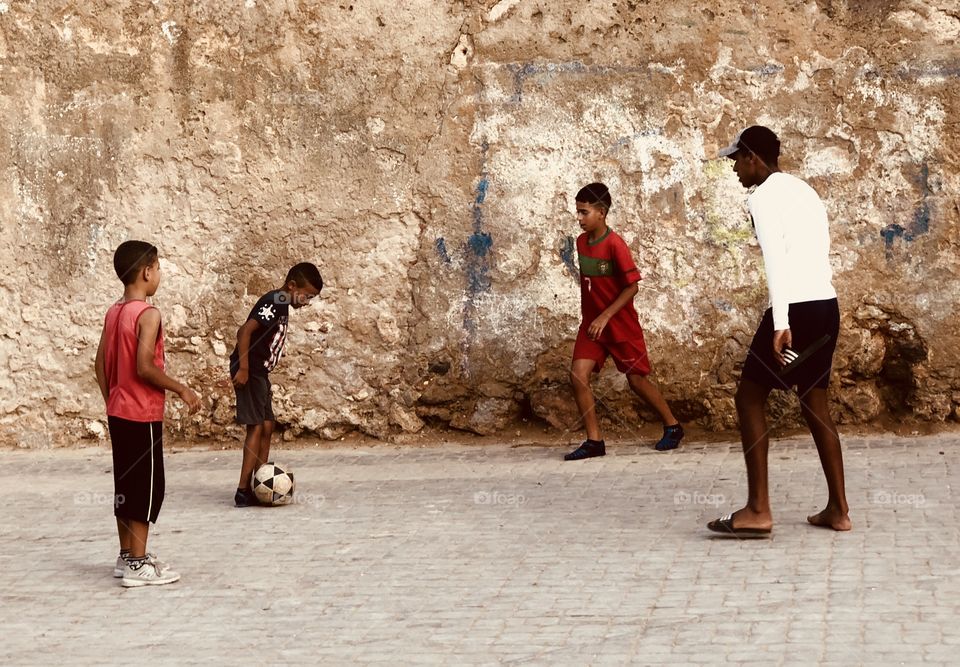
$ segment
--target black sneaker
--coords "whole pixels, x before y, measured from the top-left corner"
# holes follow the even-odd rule
[[[604,441],[598,441],[587,439],[575,450],[565,455],[564,460],[569,461],[578,460],[605,455],[605,446]]]
[[[662,438],[655,444],[655,449],[659,451],[669,451],[677,448],[684,436],[682,425],[678,424],[673,426],[665,427]]]
[[[252,491],[244,489],[237,489],[234,499],[235,507],[245,507],[254,506],[259,504]]]

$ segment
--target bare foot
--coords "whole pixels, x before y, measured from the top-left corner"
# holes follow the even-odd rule
[[[848,531],[852,529],[852,524],[847,513],[829,508],[827,508],[817,514],[808,516],[807,519],[810,524],[820,527],[829,528],[838,531]]]

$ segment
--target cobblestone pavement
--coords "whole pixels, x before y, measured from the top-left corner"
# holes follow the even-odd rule
[[[0,451],[0,660],[3,664],[150,663],[405,664],[627,664],[750,662],[767,664],[956,663],[960,650],[960,536],[956,495],[958,432],[910,438],[887,435],[844,438],[853,533],[839,534],[805,525],[805,515],[821,508],[826,492],[815,449],[803,437],[777,441],[771,447],[771,488],[776,523],[772,540],[742,541],[710,537],[703,524],[741,505],[745,494],[744,470],[738,444],[693,444],[665,455],[632,445],[612,446],[605,458],[563,463],[566,447],[438,445],[275,450],[273,458],[297,472],[297,502],[285,508],[232,508],[239,451],[190,450],[167,452],[168,495],[149,546],[184,575],[171,586],[124,590],[110,574],[116,554],[109,449]]]

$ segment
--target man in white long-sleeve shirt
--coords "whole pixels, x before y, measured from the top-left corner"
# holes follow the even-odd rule
[[[775,133],[763,126],[752,126],[742,131],[720,155],[734,160],[734,170],[744,188],[756,187],[747,201],[763,256],[771,307],[765,312],[749,350],[735,398],[748,477],[748,501],[744,508],[707,524],[711,531],[738,537],[769,537],[773,523],[769,502],[767,461],[769,442],[765,405],[771,389],[789,390],[796,386],[802,413],[816,443],[828,486],[827,508],[807,518],[811,524],[843,531],[851,528],[845,494],[842,455],[839,437],[829,411],[828,389],[833,355],[839,330],[839,309],[829,261],[829,231],[825,207],[817,193],[804,181],[779,170],[780,143]]]

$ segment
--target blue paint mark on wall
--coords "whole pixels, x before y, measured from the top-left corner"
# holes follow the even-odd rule
[[[451,259],[448,252],[444,237],[436,238],[435,247],[438,255],[442,261],[446,264],[451,264]]]
[[[468,293],[472,300],[474,296],[490,288],[490,279],[488,275],[489,267],[489,261],[487,257],[493,242],[491,237],[487,232],[477,231],[469,239],[467,243],[470,254],[467,271],[468,283]]]
[[[893,252],[893,245],[896,239],[901,238],[906,241],[911,242],[919,236],[928,232],[930,225],[930,212],[929,197],[930,193],[929,182],[929,166],[923,163],[917,179],[921,188],[921,201],[908,227],[893,223],[885,227],[880,233],[884,240],[886,256],[890,258]]]
[[[750,71],[761,76],[770,76],[779,74],[784,71],[784,67],[779,64],[770,63],[761,66],[757,66],[750,68]]]
[[[474,202],[472,209],[473,225],[473,233],[467,241],[467,251],[468,259],[467,266],[468,290],[471,300],[480,292],[486,290],[490,287],[488,254],[493,243],[492,238],[489,234],[483,231],[483,207],[489,187],[489,179],[486,175],[482,175],[476,186]],[[485,155],[487,147],[484,143],[483,150]]]
[[[475,198],[475,203],[474,216],[475,222],[479,221],[477,217],[478,213],[478,209],[476,208],[483,204],[485,200],[489,186],[489,179],[484,175],[480,180],[477,186],[477,190]]]
[[[921,203],[914,215],[913,226],[913,232],[914,236],[929,232],[930,214],[929,197],[930,193],[929,182],[929,166],[925,163],[923,163],[919,177],[922,193]]]
[[[575,240],[572,236],[566,236],[561,240],[560,255],[561,259],[569,272],[575,278],[579,278],[579,271],[575,257],[576,253]]]
[[[906,232],[905,228],[898,224],[894,223],[886,226],[880,233],[884,240],[886,248],[886,253],[889,258],[892,254],[892,247],[895,239],[899,238],[904,236]]]
[[[944,79],[960,77],[960,61],[954,60],[949,61],[925,63],[917,65],[901,64],[895,71],[896,75],[901,79],[912,81],[922,78],[942,78]]]
[[[475,188],[474,202],[472,208],[472,233],[465,245],[467,286],[466,293],[467,297],[463,317],[463,326],[468,335],[464,348],[463,371],[468,374],[469,348],[476,333],[477,327],[476,315],[477,311],[476,302],[478,295],[489,290],[491,286],[491,280],[489,275],[490,263],[490,254],[493,244],[492,236],[484,230],[484,204],[489,191],[490,181],[485,171],[485,167],[488,145],[485,141],[481,147],[481,176]]]

